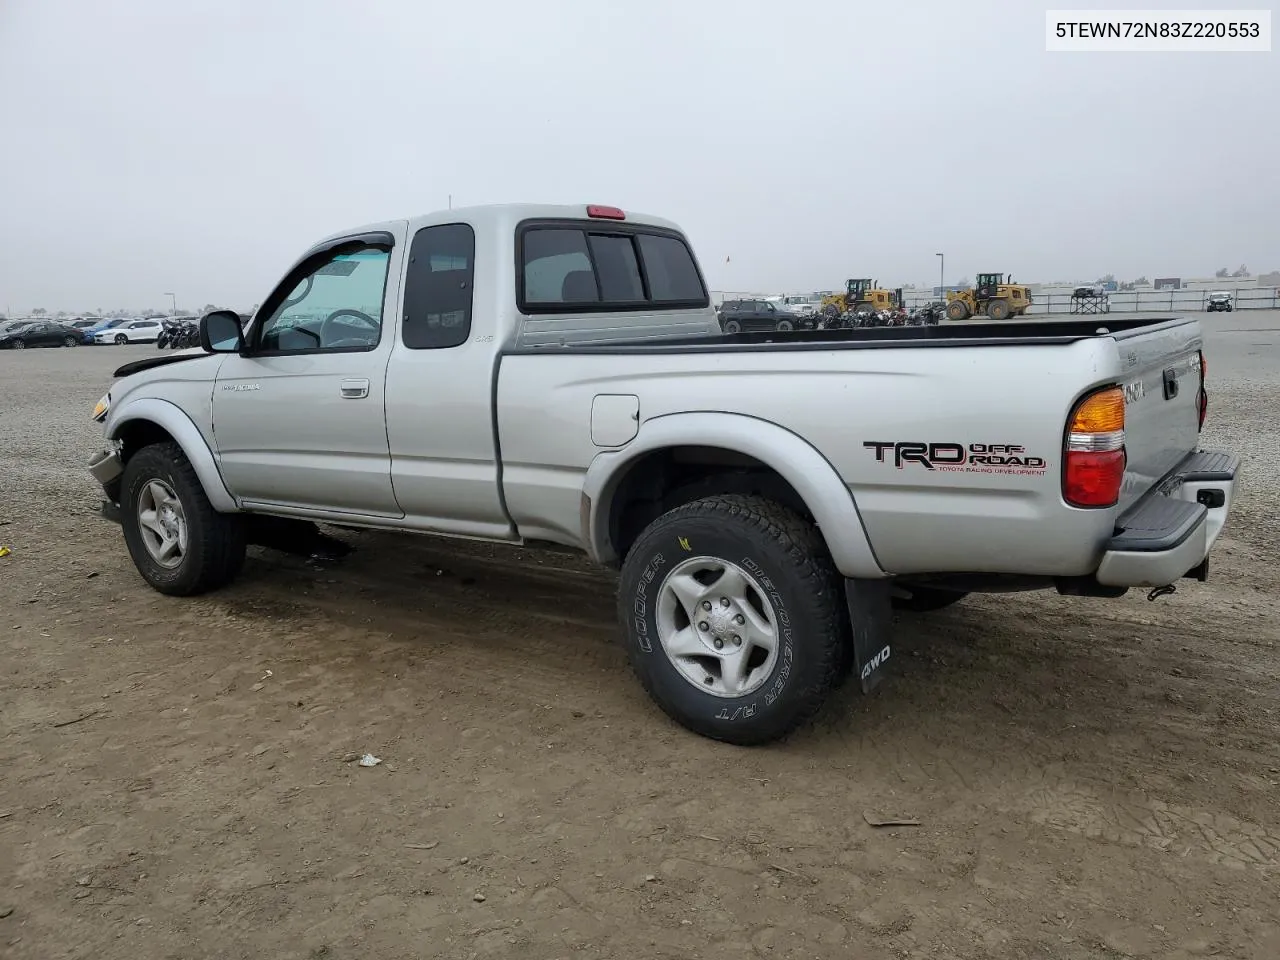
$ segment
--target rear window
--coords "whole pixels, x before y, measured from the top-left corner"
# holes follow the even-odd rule
[[[638,310],[706,307],[710,300],[688,245],[679,235],[641,227],[586,224],[575,222],[530,223],[521,228],[517,244],[520,263],[517,298],[523,313]]]

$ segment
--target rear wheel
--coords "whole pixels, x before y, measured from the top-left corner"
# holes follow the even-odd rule
[[[114,343],[117,345],[124,345],[128,343],[128,337],[123,334],[117,334],[114,338]]]
[[[245,556],[245,530],[242,517],[217,513],[211,505],[190,462],[176,443],[163,443],[145,447],[133,455],[125,466],[120,493],[120,515],[127,548],[140,574],[158,592],[178,596],[195,595],[227,584],[239,573]]]
[[[20,349],[25,349],[25,341],[19,339],[12,342],[12,348],[22,350]]]
[[[946,315],[949,320],[956,321],[960,321],[968,318],[969,314],[969,310],[966,302],[962,300],[953,300],[946,306]]]
[[[642,533],[623,563],[618,605],[631,663],[647,692],[668,715],[694,733],[747,746],[776,740],[810,719],[821,707],[847,661],[848,638],[839,579],[815,526],[777,503],[761,497],[728,495],[702,498],[663,514]]]
[[[996,299],[988,302],[985,313],[991,320],[1002,321],[1007,319],[1010,313],[1010,307],[1008,301],[1001,299]]]

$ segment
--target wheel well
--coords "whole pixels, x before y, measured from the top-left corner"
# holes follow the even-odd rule
[[[161,426],[149,420],[138,419],[126,422],[121,428],[117,436],[121,445],[120,456],[122,463],[127,463],[136,452],[144,447],[159,443],[174,442],[175,438]]]
[[[614,562],[620,564],[639,535],[653,520],[670,510],[703,497],[721,494],[736,494],[764,496],[791,509],[809,521],[813,519],[808,507],[793,486],[773,468],[754,458],[728,449],[706,446],[680,446],[650,452],[633,463],[614,489],[609,508],[607,532],[616,558]]]

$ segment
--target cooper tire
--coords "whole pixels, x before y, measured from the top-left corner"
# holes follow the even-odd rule
[[[967,592],[945,590],[925,587],[906,587],[911,593],[910,597],[893,596],[891,603],[894,609],[916,613],[932,612],[946,608],[967,597]]]
[[[701,735],[741,746],[775,741],[811,719],[822,706],[848,660],[848,640],[839,579],[816,527],[774,501],[756,496],[720,495],[702,498],[665,513],[644,530],[623,562],[619,593],[619,613],[632,666],[650,697],[676,722]],[[668,653],[662,630],[663,611],[674,603],[664,597],[674,573],[687,563],[709,560],[737,569],[758,586],[756,610],[764,608],[775,628],[775,655],[743,676],[754,685],[742,696],[720,695],[699,688]],[[710,675],[718,655],[708,648],[705,657]],[[707,595],[719,610],[714,580]],[[696,637],[695,628],[690,619],[686,629]]]
[[[170,442],[145,446],[128,460],[123,474],[120,495],[121,521],[127,548],[140,574],[156,591],[173,596],[189,596],[213,590],[233,580],[243,565],[246,544],[243,520],[238,516],[219,513],[213,509],[192,466],[178,444]],[[145,493],[153,481],[173,492],[180,505],[186,536],[182,557],[176,566],[166,566],[156,559],[144,539],[143,526],[139,519],[140,505],[149,494]]]

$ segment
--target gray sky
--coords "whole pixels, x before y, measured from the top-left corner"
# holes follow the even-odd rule
[[[896,284],[937,278],[936,251],[946,251],[948,282],[989,269],[1032,280],[1204,275],[1219,266],[1280,269],[1279,54],[1049,54],[1044,51],[1044,7],[1024,0],[920,0],[868,5],[844,0],[618,0],[473,0],[469,3],[198,0],[0,0],[0,310],[163,307],[171,290],[188,309],[210,301],[244,308],[262,299],[296,254],[320,236],[349,226],[461,204],[513,201],[607,203],[672,217],[688,230],[713,289],[834,289],[852,275]]]

